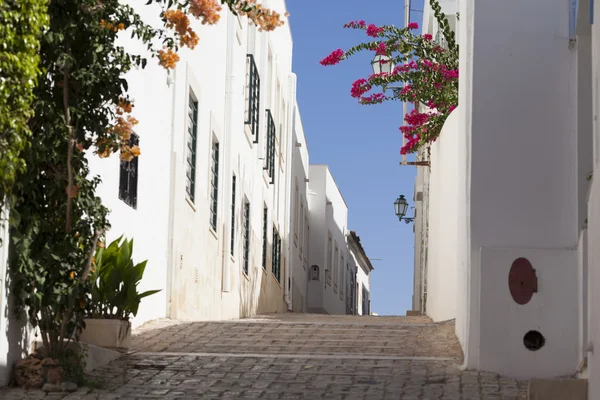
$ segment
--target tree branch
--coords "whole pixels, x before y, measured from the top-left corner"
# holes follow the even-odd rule
[[[89,252],[85,268],[80,281],[84,282],[86,281],[90,273],[94,256],[96,251],[97,243],[100,237],[104,232],[102,229],[98,229],[100,230],[96,230],[93,240],[92,247]]]
[[[72,225],[72,209],[73,177],[72,164],[73,154],[73,150],[75,142],[73,132],[73,128],[71,125],[71,116],[69,106],[69,68],[65,65],[63,73],[63,101],[65,117],[65,122],[68,132],[68,142],[67,165],[67,177],[68,181],[66,190],[67,194],[66,213],[65,229],[66,233],[70,233]]]

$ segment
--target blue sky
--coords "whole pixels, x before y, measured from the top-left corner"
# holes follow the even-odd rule
[[[412,201],[416,166],[399,166],[402,137],[398,129],[402,122],[402,102],[390,102],[379,105],[363,106],[350,96],[351,83],[372,73],[370,63],[373,53],[359,54],[335,66],[322,67],[318,62],[336,48],[346,49],[365,40],[365,32],[342,28],[345,23],[355,20],[361,20],[378,25],[388,24],[403,26],[403,0],[381,0],[370,2],[362,0],[287,0],[294,45],[293,68],[298,78],[297,95],[312,164],[328,164],[349,208],[349,229],[356,231],[369,257],[383,259],[372,262],[375,268],[371,278],[371,310],[381,315],[402,315],[411,307],[414,243],[412,224],[400,223],[394,214],[393,203],[400,193]],[[412,19],[420,24],[421,13],[413,13]],[[412,7],[422,9],[421,1]]]

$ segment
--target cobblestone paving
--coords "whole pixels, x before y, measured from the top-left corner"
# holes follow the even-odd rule
[[[136,330],[131,354],[93,372],[92,381],[103,382],[100,389],[83,388],[72,394],[53,394],[15,389],[0,391],[0,399],[148,399],[157,398],[201,399],[205,398],[328,399],[475,400],[526,400],[526,383],[503,378],[495,374],[459,370],[462,354],[451,323],[435,324],[423,317],[331,317],[287,314],[232,322],[214,322],[154,321]]]

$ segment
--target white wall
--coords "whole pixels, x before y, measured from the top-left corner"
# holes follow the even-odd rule
[[[10,278],[8,274],[8,224],[5,218],[4,210],[0,210],[0,253],[0,365],[0,387],[8,385],[12,376],[12,369],[14,362],[29,354],[32,342],[34,339],[33,330],[27,322],[27,317],[24,313],[21,319],[17,318],[14,312],[14,303],[10,289]]]
[[[429,185],[429,221],[427,255],[427,313],[435,322],[456,318],[458,248],[465,244],[458,239],[458,208],[465,206],[458,203],[458,181],[465,178],[458,175],[458,157],[459,113],[455,110],[447,119],[437,141],[432,144],[431,148]]]
[[[466,132],[470,177],[470,198],[467,230],[471,249],[469,270],[467,335],[461,339],[466,345],[466,367],[505,372],[507,360],[489,354],[509,354],[511,364],[520,367],[513,374],[522,378],[573,373],[577,365],[577,319],[573,315],[578,303],[576,250],[578,239],[577,210],[577,166],[574,162],[577,150],[575,96],[575,52],[569,48],[567,4],[538,0],[526,3],[511,0],[507,2],[481,1],[465,0],[460,15],[467,28],[461,30],[460,104],[464,107],[461,123]],[[505,270],[510,257],[539,254],[538,261],[532,261],[540,283],[540,290],[530,304],[515,309],[496,299],[500,291],[508,296],[507,276],[498,273]],[[531,352],[522,345],[523,335],[534,326],[548,339],[545,350]],[[512,335],[492,344],[486,334],[502,328],[509,320]],[[560,319],[561,323],[547,323],[550,317]],[[560,285],[562,293],[547,292]],[[561,294],[571,290],[568,296]],[[559,337],[560,341],[548,340]]]
[[[600,132],[598,124],[598,118],[600,114],[600,84],[600,27],[598,23],[600,19],[600,9],[597,5],[594,9],[594,23],[591,28],[592,69],[592,87],[593,93],[592,97],[593,131],[593,175],[588,202],[588,256],[588,318],[588,342],[586,347],[588,359],[588,379],[589,399],[600,398],[600,354],[598,350],[600,343],[600,248],[593,245],[600,240],[600,184],[599,180],[600,170]]]
[[[294,122],[292,143],[292,209],[290,215],[292,231],[291,233],[292,239],[290,262],[292,270],[292,299],[294,312],[306,312],[307,307],[306,303],[308,271],[309,237],[310,228],[309,221],[308,186],[309,158],[307,144],[297,103],[294,110]]]
[[[201,39],[194,50],[182,49],[177,69],[168,74],[151,59],[146,70],[132,72],[129,78],[130,92],[135,102],[133,114],[140,122],[136,128],[142,151],[139,161],[138,206],[135,211],[118,199],[119,157],[102,160],[92,157],[92,171],[101,175],[104,181],[98,192],[112,211],[109,241],[123,234],[135,239],[135,260],[149,259],[141,289],[163,289],[160,293],[144,300],[134,324],[161,317],[204,319],[230,319],[262,312],[284,311],[290,294],[286,284],[290,275],[290,233],[292,135],[295,101],[295,77],[291,72],[292,41],[288,23],[273,32],[255,32],[254,45],[249,43],[250,29],[247,19],[234,17],[224,6],[218,25],[206,26],[193,19],[192,25]],[[258,145],[249,137],[244,122],[246,71],[246,56],[249,52],[254,54],[261,78],[260,135]],[[188,123],[188,101],[191,94],[198,102],[195,197],[192,202],[185,193]],[[264,170],[266,149],[266,109],[271,109],[277,129],[275,184],[270,184]],[[220,144],[217,229],[210,228],[210,206],[211,152],[213,138]],[[245,198],[251,204],[250,268],[247,276],[242,273],[242,211]],[[282,239],[281,260],[281,281],[277,282],[271,270],[273,226],[277,228]],[[234,172],[237,180],[235,212],[235,254],[230,255],[232,180]],[[268,266],[262,269],[263,207],[268,206]],[[140,7],[140,14],[150,22],[159,23],[155,7]],[[270,1],[268,6],[285,12],[285,1]],[[128,42],[130,46],[142,51],[139,44]],[[207,40],[218,36],[222,40]]]
[[[311,238],[310,242],[309,265],[319,265],[320,277],[319,281],[309,280],[307,299],[309,312],[324,312],[330,314],[346,314],[345,293],[341,293],[344,288],[345,276],[345,267],[340,280],[341,257],[344,256],[344,260],[348,261],[348,253],[345,234],[347,227],[347,206],[335,182],[331,173],[326,165],[310,165],[309,172],[309,201]],[[329,272],[331,279],[326,279],[326,271],[329,267],[327,250],[329,234],[332,239],[331,254],[332,265]],[[338,250],[336,264],[335,251],[336,243]]]

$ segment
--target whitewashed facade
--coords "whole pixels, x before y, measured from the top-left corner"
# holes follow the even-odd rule
[[[292,166],[295,160],[304,170],[296,171],[297,177],[306,176],[308,157],[296,103],[296,78],[292,71],[292,41],[289,22],[272,32],[260,32],[244,18],[236,17],[224,7],[218,25],[208,27],[193,19],[192,24],[201,39],[195,50],[183,49],[176,69],[169,74],[151,59],[146,69],[133,71],[128,76],[129,92],[135,104],[133,115],[139,122],[134,133],[143,154],[132,163],[121,163],[116,155],[104,160],[90,154],[91,172],[103,178],[98,193],[109,210],[111,227],[107,239],[111,241],[122,235],[134,239],[134,260],[149,260],[139,290],[162,289],[159,293],[143,300],[133,326],[158,318],[206,320],[234,319],[258,314],[291,310],[292,193]],[[0,385],[7,384],[13,362],[29,350],[29,331],[7,316],[10,304],[6,281],[6,247],[0,247],[0,329]],[[159,24],[160,9],[152,5],[139,7],[138,12],[149,22]],[[286,8],[284,0],[270,0],[264,5],[285,14]],[[143,46],[124,37],[122,43],[143,54]],[[299,279],[296,284],[298,293],[306,292],[305,282]],[[297,141],[303,145],[299,152],[292,153]],[[0,230],[5,241],[7,232]],[[299,263],[294,268],[307,268]]]
[[[348,208],[336,183],[327,165],[310,165],[309,174],[309,221],[310,229],[309,244],[310,248],[309,259],[310,270],[307,285],[307,311],[314,313],[339,314],[346,314],[347,306],[346,302],[347,286],[346,280],[349,268],[350,257],[346,241]]]
[[[370,275],[374,268],[364,249],[356,232],[350,231],[347,235],[347,241],[349,254],[351,258],[351,265],[354,266],[356,286],[352,287],[353,292],[348,292],[351,300],[354,303],[355,315],[371,315],[371,296]],[[350,278],[349,282],[353,281]]]
[[[310,232],[308,196],[309,168],[309,155],[299,110],[297,104],[294,111],[294,121],[292,133],[292,186],[293,194],[291,215],[290,213],[292,231],[290,235],[292,238],[290,246],[290,263],[292,274],[291,290],[292,294],[292,312],[307,312],[307,295],[308,263],[310,248]]]
[[[437,321],[456,318],[456,332],[465,354],[465,367],[499,373],[520,378],[568,376],[578,374],[590,379],[589,400],[600,396],[600,363],[594,355],[594,341],[600,338],[595,304],[600,278],[597,252],[592,245],[598,227],[597,214],[599,207],[590,173],[597,163],[597,82],[599,35],[595,25],[590,25],[590,2],[546,2],[538,0],[526,4],[515,1],[504,2],[458,0],[441,2],[443,11],[450,14],[460,12],[460,18],[454,25],[460,47],[459,106],[449,117],[437,142],[432,145],[430,167],[427,172],[427,205],[426,266],[422,276],[415,275],[415,298],[424,299],[424,304],[412,303]],[[529,299],[517,301],[510,291],[509,273],[519,258],[527,259],[535,271],[535,277],[515,282],[534,282],[537,287]],[[423,30],[435,36],[436,27],[432,26],[431,9],[425,8]]]

